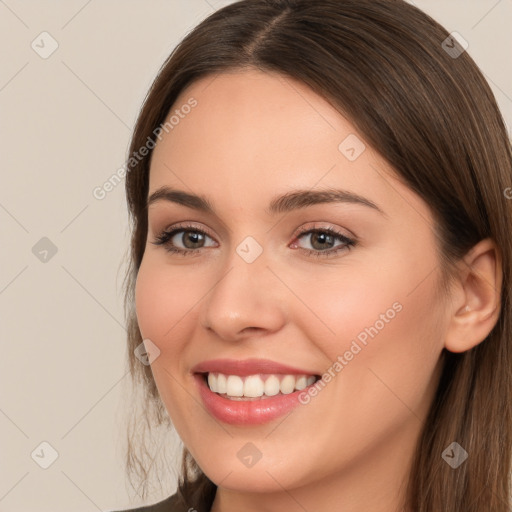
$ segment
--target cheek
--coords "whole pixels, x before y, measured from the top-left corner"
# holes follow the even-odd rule
[[[393,399],[393,391],[407,399],[411,405],[423,396],[442,350],[443,338],[442,310],[435,288],[436,272],[431,272],[436,263],[425,255],[424,260],[404,259],[394,265],[381,258],[381,264],[368,264],[359,272],[337,271],[321,279],[321,283],[312,278],[295,280],[301,287],[295,289],[299,297],[305,297],[310,310],[307,314],[295,315],[301,330],[322,351],[326,363],[325,370],[331,369],[332,374],[345,376],[334,386],[349,400],[357,393],[361,403],[376,404],[376,397]]]
[[[362,347],[365,341],[371,339],[367,331],[376,324],[380,334],[401,314],[403,295],[401,291],[401,284],[389,270],[384,273],[373,265],[365,265],[361,263],[358,269],[338,267],[328,272],[310,272],[309,275],[302,274],[290,277],[290,281],[295,283],[294,292],[303,301],[290,301],[290,305],[296,303],[299,310],[295,311],[294,320],[300,324],[306,338],[313,341],[331,361],[349,349],[353,340],[360,340]],[[306,303],[307,309],[303,308]]]
[[[390,268],[384,273],[368,269],[358,278],[347,273],[343,278],[321,281],[327,286],[311,288],[308,305],[335,334],[329,333],[313,314],[300,320],[301,329],[326,357],[325,372],[330,370],[326,389],[311,399],[311,407],[322,412],[323,424],[322,438],[334,440],[327,444],[320,441],[315,449],[320,453],[323,465],[332,464],[333,469],[340,461],[337,452],[356,457],[362,446],[376,446],[384,438],[402,430],[404,425],[415,424],[425,413],[431,401],[436,382],[435,372],[442,346],[442,327],[435,318],[440,312],[435,292],[433,274],[426,279],[421,269],[399,265],[392,273]],[[300,428],[307,423],[302,423],[294,433],[298,438],[301,434]],[[346,439],[351,439],[351,447],[346,447]],[[416,286],[423,279],[422,285]]]
[[[162,263],[153,255],[145,255],[138,273],[135,289],[135,300],[137,320],[143,340],[148,338],[160,349],[160,355],[151,363],[151,370],[161,398],[167,409],[175,427],[181,435],[187,431],[185,427],[188,407],[190,407],[190,396],[177,381],[181,379],[184,370],[182,365],[183,355],[187,348],[186,342],[191,336],[190,328],[191,324],[190,320],[194,313],[193,305],[197,304],[202,294],[196,287],[186,286],[186,280],[183,273]]]
[[[193,305],[199,302],[201,295],[196,286],[191,286],[188,280],[188,287],[176,269],[165,268],[148,258],[143,260],[138,273],[135,290],[135,299],[137,319],[142,336],[154,340],[157,345],[161,344],[165,339],[175,338],[177,330],[181,330],[186,323],[187,315],[193,314]],[[165,347],[159,346],[161,350]]]

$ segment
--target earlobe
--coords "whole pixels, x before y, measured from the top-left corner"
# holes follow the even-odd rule
[[[488,238],[481,241],[473,247],[461,261],[459,275],[458,288],[460,292],[452,303],[452,309],[444,345],[447,350],[457,353],[469,350],[483,341],[493,329],[499,317],[501,306],[502,266],[501,254],[494,241]]]

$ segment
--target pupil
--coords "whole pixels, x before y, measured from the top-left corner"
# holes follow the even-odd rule
[[[186,236],[191,242],[193,246],[200,244],[202,236],[200,233],[188,232],[187,232]],[[190,248],[194,248],[196,247],[192,247]],[[187,246],[186,242],[185,245]]]
[[[313,243],[312,245],[314,246],[316,242],[320,241],[320,244],[332,243],[333,241],[333,236],[329,234],[325,233],[314,233],[313,236]],[[326,247],[320,247],[320,249],[324,248]]]

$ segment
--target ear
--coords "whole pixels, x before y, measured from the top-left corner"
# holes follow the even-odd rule
[[[459,275],[449,308],[448,327],[444,345],[447,350],[457,353],[466,351],[483,342],[495,325],[499,317],[501,308],[502,262],[500,251],[492,239],[488,238],[479,242],[468,252],[459,265]]]

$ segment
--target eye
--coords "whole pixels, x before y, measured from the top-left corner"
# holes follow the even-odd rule
[[[165,230],[155,238],[155,239],[152,243],[155,245],[163,245],[168,252],[181,254],[184,255],[198,255],[201,249],[206,246],[204,245],[206,238],[212,239],[206,232],[192,225],[179,225],[170,230]],[[178,247],[179,242],[185,246],[183,247]]]
[[[320,257],[332,257],[342,251],[347,250],[356,245],[357,242],[332,228],[314,228],[312,229],[304,229],[298,234],[290,246],[292,248],[298,248],[304,251],[309,255]],[[163,245],[168,252],[178,254],[185,256],[196,256],[201,254],[201,249],[208,247],[215,246],[215,244],[205,245],[207,239],[214,240],[205,231],[194,226],[188,224],[175,226],[172,229],[166,230],[159,234],[152,243],[155,245]],[[296,243],[299,239],[309,237],[312,249],[301,247]],[[336,240],[340,240],[340,244],[334,246]],[[178,246],[182,243],[182,247]]]
[[[314,249],[299,247],[307,252],[308,255],[311,255],[323,257],[329,257],[337,254],[341,251],[347,250],[356,245],[356,241],[331,228],[315,228],[313,229],[307,229],[302,231],[297,235],[296,240],[306,237],[310,237],[310,245]],[[298,247],[295,239],[291,246],[293,248]],[[337,239],[341,242],[339,245],[333,245]]]

